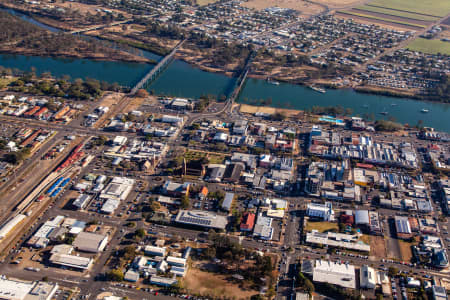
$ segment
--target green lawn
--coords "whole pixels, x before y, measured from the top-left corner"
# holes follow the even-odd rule
[[[316,222],[308,221],[306,226],[305,228],[305,232],[309,232],[313,230],[316,230],[320,232],[324,232],[329,230],[334,229],[337,231],[339,228],[337,223],[325,222]]]
[[[450,43],[448,42],[444,42],[440,40],[431,40],[422,38],[418,38],[414,40],[407,46],[407,50],[408,49],[412,51],[416,51],[431,54],[441,53],[442,54],[450,55]]]
[[[440,18],[438,17],[428,16],[420,14],[408,12],[404,12],[396,10],[393,10],[386,8],[385,8],[366,5],[358,7],[357,8],[357,9],[367,11],[369,12],[380,13],[388,15],[401,17],[413,19],[423,21],[436,21]]]
[[[424,25],[418,24],[411,22],[404,22],[388,18],[384,18],[378,17],[372,15],[361,13],[360,13],[353,11],[343,10],[345,11],[340,11],[340,12],[351,15],[362,17],[374,20],[377,20],[389,22],[395,24],[405,25],[418,27],[419,28],[426,28],[426,26]]]
[[[370,1],[369,5],[374,5],[387,8],[401,10],[421,14],[425,14],[434,16],[443,17],[450,13],[450,1],[446,0],[375,0],[371,2]]]

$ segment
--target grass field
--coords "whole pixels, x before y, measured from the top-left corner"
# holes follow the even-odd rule
[[[377,7],[375,6],[366,5],[362,6],[356,7],[358,10],[362,10],[370,12],[380,13],[388,15],[395,16],[423,21],[436,21],[440,18],[438,17],[430,16],[414,13],[402,11],[388,9],[388,8]]]
[[[325,222],[314,222],[308,221],[306,226],[305,231],[309,232],[313,230],[316,230],[320,232],[323,232],[334,229],[337,230],[339,228],[337,223]]]
[[[373,20],[377,20],[381,21],[388,22],[395,24],[410,26],[421,28],[426,28],[426,25],[416,24],[412,22],[404,22],[388,18],[384,18],[378,17],[371,15],[362,13],[358,13],[353,11],[346,10],[344,11],[337,11],[345,14],[352,15],[358,17],[362,17],[367,18]]]
[[[431,54],[435,54],[439,53],[443,54],[450,55],[450,43],[448,42],[444,42],[440,40],[431,40],[422,38],[418,38],[414,40],[409,44],[408,43],[407,49],[411,50],[412,51],[416,51]]]
[[[14,81],[18,78],[11,77],[9,78],[0,78],[0,88],[6,87],[9,84],[13,81]]]
[[[186,161],[197,160],[201,159],[208,155],[209,161],[209,163],[214,164],[222,164],[225,158],[225,155],[217,153],[218,154],[212,153],[208,153],[200,151],[198,151],[188,150],[185,154],[184,156],[186,160]]]
[[[447,15],[450,11],[450,1],[446,0],[375,0],[369,3],[369,5],[373,5],[391,9],[395,9],[410,12],[421,14],[430,15],[439,17],[443,17]]]

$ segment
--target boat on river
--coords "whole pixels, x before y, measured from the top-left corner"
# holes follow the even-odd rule
[[[326,91],[325,89],[311,85],[309,86],[308,87],[315,91],[322,93],[325,93]]]

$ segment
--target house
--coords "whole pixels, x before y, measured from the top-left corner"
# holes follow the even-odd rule
[[[207,196],[208,194],[208,188],[205,186],[204,185],[198,195],[198,198],[203,201]]]
[[[255,219],[256,215],[254,213],[246,212],[245,212],[242,219],[240,226],[240,230],[243,231],[252,231],[255,223]]]

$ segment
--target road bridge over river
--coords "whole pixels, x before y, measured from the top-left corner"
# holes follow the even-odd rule
[[[138,90],[143,88],[149,81],[153,81],[171,61],[172,61],[175,54],[183,44],[186,40],[186,39],[178,43],[168,55],[166,56],[139,81],[131,90],[130,95],[135,95]]]

